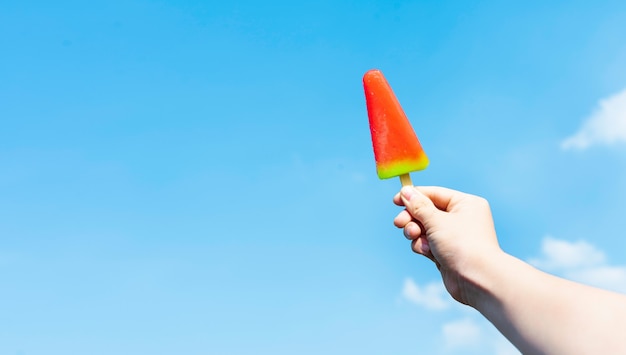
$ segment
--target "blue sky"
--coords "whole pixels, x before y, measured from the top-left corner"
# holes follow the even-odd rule
[[[619,1],[528,1],[519,3],[442,1],[266,1],[132,1],[0,2],[0,354],[347,354],[512,354],[516,353],[476,312],[450,302],[431,263],[415,254],[391,221],[400,210],[390,202],[400,182],[376,178],[361,81],[364,71],[379,67],[396,91],[432,163],[427,170],[412,175],[416,184],[444,185],[489,198],[503,249],[557,275],[626,292],[626,219],[626,42],[626,3]]]

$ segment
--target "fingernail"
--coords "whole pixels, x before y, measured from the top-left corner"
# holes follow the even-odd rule
[[[406,227],[405,229],[404,227],[403,231],[404,237],[409,240],[411,240],[410,236]]]
[[[423,238],[421,242],[422,242],[422,250],[426,255],[430,250],[429,244],[426,238]]]
[[[402,187],[401,192],[402,196],[408,201],[410,201],[412,196],[413,196],[414,192],[413,188],[409,186],[404,186],[406,187]]]

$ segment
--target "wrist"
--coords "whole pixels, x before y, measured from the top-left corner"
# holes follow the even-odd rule
[[[497,252],[486,253],[482,255],[489,255],[489,258],[481,258],[475,261],[472,266],[465,267],[465,270],[459,274],[459,282],[463,302],[481,312],[486,306],[491,305],[497,296],[498,290],[507,285],[502,278],[509,278],[516,273],[512,271],[519,260],[498,248]]]

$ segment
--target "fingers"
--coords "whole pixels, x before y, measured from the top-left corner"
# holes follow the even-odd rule
[[[413,240],[411,244],[412,250],[416,253],[427,256],[430,252],[430,248],[426,238],[419,238],[414,240]]]
[[[406,238],[410,240],[414,240],[420,238],[422,235],[422,229],[419,225],[419,224],[413,221],[411,221],[404,227],[404,231],[403,232]]]
[[[423,231],[420,225],[414,221],[412,216],[405,210],[404,210],[398,214],[394,220],[394,225],[399,228],[403,228],[403,233],[406,238],[410,240],[414,240],[422,236]]]
[[[393,198],[393,203],[399,206],[404,206],[404,204],[401,198],[401,197],[400,193],[397,193]]]
[[[428,196],[423,193],[418,189],[412,186],[406,186],[401,189],[400,197],[408,212],[412,217],[427,227],[430,219],[435,213],[439,212],[437,208]]]
[[[428,258],[437,264],[437,262],[432,252],[431,251],[429,244],[426,238],[420,238],[416,239],[411,242],[411,246],[412,250],[416,253],[424,256]]]
[[[399,228],[403,228],[404,236],[411,241],[411,247],[414,252],[422,255],[433,261],[439,268],[440,266],[435,257],[430,247],[429,240],[433,236],[436,231],[441,229],[441,223],[445,222],[446,218],[444,212],[453,212],[463,204],[463,199],[469,195],[457,191],[445,188],[432,186],[424,187],[418,187],[408,186],[402,188],[400,192],[394,196],[393,201],[396,205],[405,207],[405,209],[398,214],[394,220],[394,225]]]
[[[399,228],[404,228],[413,218],[408,212],[407,210],[403,210],[395,217],[394,221],[393,221],[395,226]]]
[[[412,216],[405,210],[404,210],[398,214],[394,220],[394,225],[398,228],[404,228],[404,234],[406,238],[412,240],[420,237],[422,233],[422,229],[419,224],[414,221]]]

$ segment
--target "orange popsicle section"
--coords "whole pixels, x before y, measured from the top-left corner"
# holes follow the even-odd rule
[[[371,136],[379,179],[385,179],[398,176],[425,169],[428,165],[429,161],[399,102],[381,71],[377,70],[371,70],[365,73],[363,79]]]

